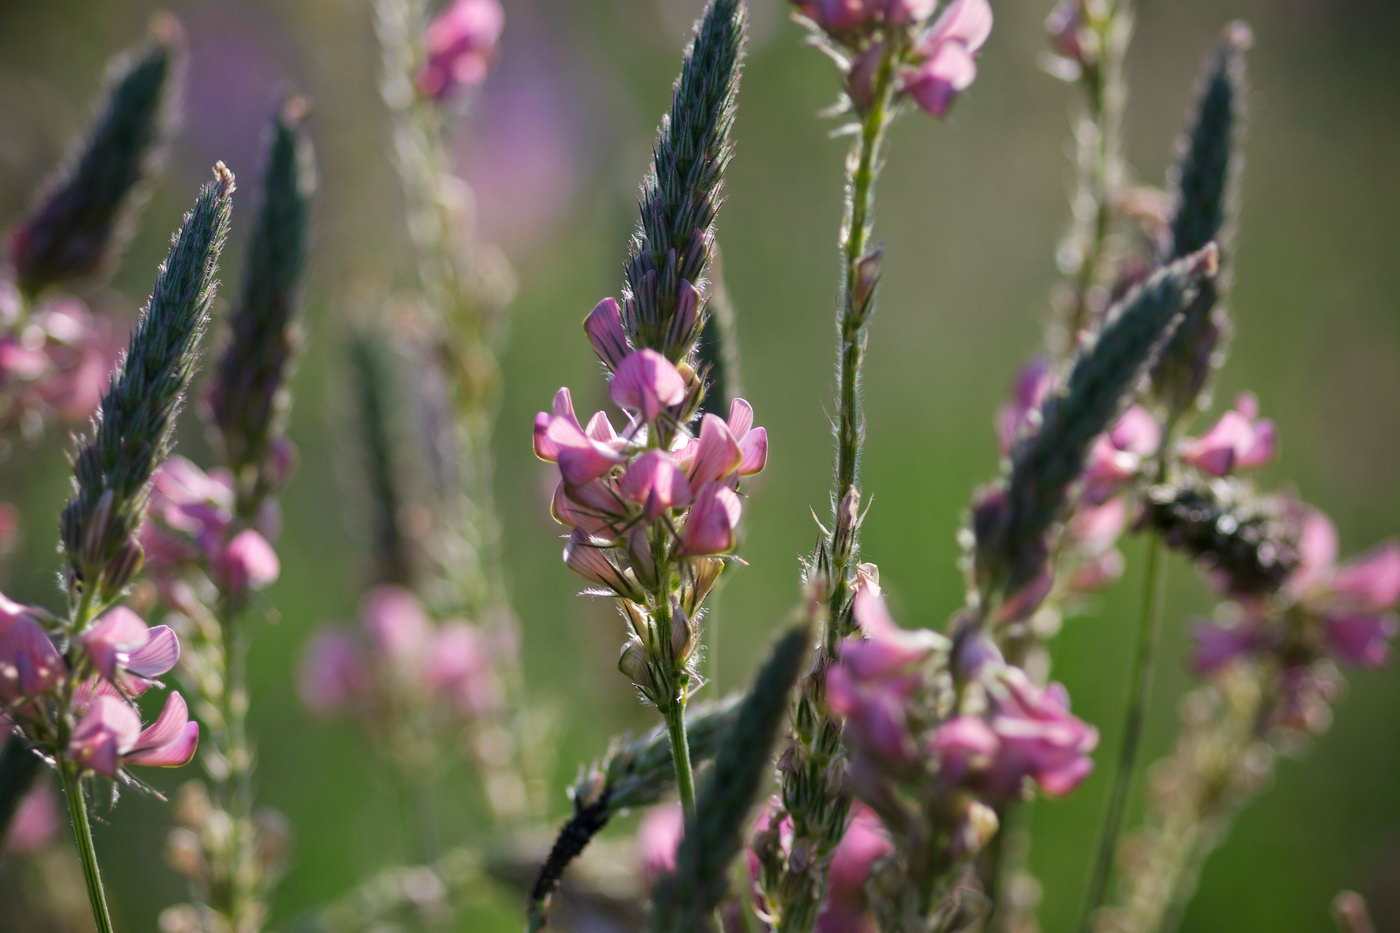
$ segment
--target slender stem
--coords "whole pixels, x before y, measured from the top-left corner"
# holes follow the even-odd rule
[[[685,720],[685,698],[683,694],[662,713],[667,725],[679,796],[684,811],[688,820],[695,815],[695,785]]]
[[[1160,634],[1165,587],[1165,554],[1160,538],[1154,535],[1147,542],[1146,573],[1136,655],[1131,672],[1129,703],[1120,754],[1115,772],[1107,811],[1098,842],[1097,854],[1081,924],[1081,930],[1089,930],[1093,912],[1104,903],[1112,875],[1123,823],[1136,769],[1155,670],[1155,657]]]
[[[77,768],[66,762],[61,769],[62,783],[89,898],[97,933],[113,933],[114,929],[104,892],[89,820],[85,796]]]

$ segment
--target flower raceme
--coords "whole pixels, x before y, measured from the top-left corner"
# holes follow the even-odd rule
[[[617,355],[625,343],[604,316],[615,318],[615,302],[590,316],[587,326],[602,359],[616,363],[609,396],[630,418],[620,435],[603,412],[595,413],[586,426],[579,424],[568,389],[559,389],[551,412],[536,415],[533,446],[540,459],[557,464],[561,478],[551,506],[555,519],[573,529],[564,554],[566,565],[605,591],[640,602],[642,584],[654,578],[657,559],[693,558],[724,554],[732,551],[742,507],[736,491],[740,478],[761,472],[767,460],[767,430],[753,426],[753,409],[744,399],[733,400],[727,420],[713,414],[702,415],[696,435],[681,427],[692,392],[685,374],[661,354],[648,348]],[[673,438],[665,448],[653,445],[667,433]],[[653,532],[661,533],[663,544],[659,556]]]

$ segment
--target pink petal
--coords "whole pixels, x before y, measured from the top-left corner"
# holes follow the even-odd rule
[[[744,453],[724,421],[714,414],[705,414],[702,419],[700,433],[690,468],[690,479],[695,486],[723,479],[736,471],[743,461]]]
[[[145,645],[129,655],[124,666],[131,672],[146,678],[156,677],[171,670],[177,662],[180,654],[180,648],[177,635],[169,626],[162,625],[150,628],[148,640]]]
[[[929,115],[939,118],[946,116],[956,96],[972,84],[977,72],[972,55],[962,43],[949,41],[937,45],[927,60],[905,78],[904,89]]]
[[[941,44],[952,41],[964,44],[969,54],[975,54],[987,41],[993,26],[993,12],[987,0],[953,0],[935,22],[924,41],[925,45]]]
[[[134,761],[136,756],[164,746],[179,739],[190,721],[186,702],[180,693],[171,691],[158,718],[137,737],[126,757]]]
[[[741,476],[750,476],[760,472],[765,468],[768,451],[768,439],[766,428],[758,427],[749,431],[740,443],[742,458],[736,472]]]
[[[653,422],[668,407],[680,404],[685,398],[686,388],[684,379],[674,365],[659,353],[649,348],[644,348],[628,355],[617,368],[610,386],[610,397],[621,408],[640,413],[644,421]]]
[[[599,359],[611,370],[616,370],[623,360],[631,351],[623,328],[620,308],[615,298],[609,297],[599,302],[585,319],[585,331]]]
[[[1390,659],[1390,642],[1397,634],[1397,618],[1390,615],[1353,615],[1328,618],[1325,623],[1325,631],[1329,652],[1340,661],[1357,667],[1368,668],[1383,668]]]
[[[215,561],[214,571],[230,591],[240,593],[250,589],[260,589],[274,582],[280,574],[280,563],[274,550],[264,537],[257,532],[250,529],[238,533],[223,549]]]
[[[94,698],[73,731],[70,744],[70,754],[79,764],[111,777],[115,777],[117,756],[134,745],[140,733],[140,719],[135,710],[125,701],[104,693]]]
[[[700,556],[726,553],[732,550],[736,543],[736,529],[741,515],[742,507],[739,498],[732,489],[710,482],[701,488],[690,511],[681,535],[681,553],[685,556]]]
[[[691,488],[685,476],[669,454],[659,450],[651,450],[637,458],[622,475],[618,488],[622,495],[631,501],[645,504],[647,517],[654,520],[667,510],[686,506],[691,500]]]
[[[1374,612],[1393,608],[1400,599],[1400,542],[1391,541],[1378,546],[1372,550],[1338,567],[1332,581],[1331,589],[1339,595],[1356,600],[1361,607]]]
[[[728,417],[726,422],[732,436],[741,443],[752,427],[754,419],[753,408],[745,399],[736,397],[732,400]]]

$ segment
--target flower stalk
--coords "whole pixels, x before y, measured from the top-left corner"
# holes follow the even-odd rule
[[[98,933],[113,933],[114,928],[107,903],[91,829],[86,798],[77,766],[66,761],[60,768],[62,785],[94,921]]]

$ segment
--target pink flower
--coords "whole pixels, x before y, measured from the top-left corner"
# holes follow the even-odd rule
[[[496,707],[500,698],[499,685],[492,670],[493,661],[489,647],[479,630],[465,622],[453,622],[442,625],[434,638],[426,671],[426,682],[433,692],[450,701],[464,714],[477,715]]]
[[[593,347],[599,358],[609,370],[616,370],[631,352],[622,323],[620,307],[614,298],[608,297],[599,302],[585,319],[585,331]]]
[[[393,585],[381,585],[370,590],[361,600],[360,609],[361,621],[376,651],[388,664],[391,671],[405,679],[417,678],[421,674],[431,644],[432,624],[417,597],[405,588]]]
[[[1156,453],[1160,444],[1161,432],[1155,418],[1143,408],[1135,405],[1127,410],[1114,426],[1096,441],[1084,474],[1084,499],[1093,506],[1104,503],[1126,483],[1138,475],[1145,461]]]
[[[129,703],[107,694],[97,695],[87,707],[73,732],[68,751],[72,760],[82,768],[113,778],[117,777],[119,769],[131,765],[162,767],[177,767],[188,763],[194,755],[198,740],[198,725],[189,720],[187,706],[180,694],[171,691],[161,714],[154,723],[143,731],[138,714]]]
[[[729,553],[735,546],[742,507],[737,494],[726,486],[711,481],[699,489],[680,535],[681,555],[693,557]]]
[[[639,413],[645,422],[652,423],[670,407],[682,403],[686,395],[686,384],[677,367],[655,350],[644,348],[626,356],[617,368],[610,386],[610,396],[615,404],[626,410]]]
[[[61,828],[56,796],[49,782],[39,784],[26,794],[13,816],[7,833],[0,841],[0,855],[7,852],[18,854],[33,852],[46,846],[57,834]]]
[[[972,773],[985,770],[991,765],[1000,748],[1000,740],[987,721],[978,716],[960,715],[938,726],[929,744],[929,750],[937,760],[940,778],[951,785],[961,784]]]
[[[1271,420],[1258,418],[1258,401],[1253,395],[1244,394],[1239,397],[1233,410],[1227,412],[1201,437],[1187,440],[1179,449],[1182,460],[1211,475],[1224,476],[1238,470],[1262,466],[1272,459],[1277,449],[1276,428]]]
[[[361,700],[367,693],[372,683],[364,651],[359,642],[347,633],[325,630],[315,634],[306,648],[299,668],[298,689],[302,701],[312,713],[322,716],[328,716],[342,712]]]
[[[880,0],[794,0],[794,4],[800,13],[828,32],[834,33],[845,32],[872,20],[880,10]]]
[[[753,427],[753,407],[744,398],[734,398],[731,403],[730,410],[726,425],[731,435],[738,444],[741,452],[741,459],[736,471],[738,476],[745,477],[759,473],[765,468],[768,451],[768,439],[766,429],[762,427]]]
[[[987,0],[954,0],[944,10],[920,44],[918,49],[924,58],[923,63],[903,77],[903,89],[928,113],[938,118],[946,115],[957,95],[972,85],[977,73],[975,57],[987,40],[992,27],[992,12]]]
[[[744,457],[742,449],[725,421],[716,415],[707,413],[702,417],[699,437],[682,452],[682,459],[688,462],[690,479],[697,486],[726,479],[736,472],[742,463]]]
[[[172,669],[180,656],[179,640],[173,630],[163,625],[151,628],[132,610],[119,605],[105,613],[96,624],[77,640],[97,670],[106,680],[119,686],[130,696],[139,696],[153,684],[156,678]]]
[[[1025,778],[1033,779],[1048,795],[1061,796],[1075,788],[1092,771],[1092,761],[1088,756],[1097,745],[1098,731],[1070,714],[1068,694],[1060,684],[1052,684],[1043,689],[1036,687],[1019,668],[1006,668],[1000,676],[1001,690],[994,693],[989,723],[1000,743],[994,760],[984,777],[989,791],[1010,797],[1017,794]]]
[[[611,428],[600,414],[590,421],[590,431],[586,433],[577,420],[568,388],[561,388],[555,395],[552,414],[540,413],[536,415],[534,433],[534,450],[539,459],[558,463],[561,475],[566,483],[577,486],[591,482],[626,460],[621,441],[613,437],[599,437],[604,426],[611,435]]]
[[[238,533],[222,548],[215,559],[213,569],[215,576],[229,592],[241,594],[250,589],[257,590],[268,586],[278,578],[280,571],[280,564],[276,553],[264,537],[256,531],[249,529]]]
[[[1333,615],[1324,620],[1324,632],[1329,653],[1343,663],[1362,668],[1378,668],[1386,666],[1390,658],[1390,641],[1396,636],[1400,623],[1394,615]]]
[[[417,78],[418,87],[423,94],[435,100],[443,100],[459,88],[479,86],[484,80],[494,58],[497,44],[504,26],[504,15],[498,0],[456,0],[429,25],[425,38],[427,60]]]
[[[655,520],[672,509],[683,508],[691,501],[691,488],[686,476],[670,454],[659,450],[649,450],[633,461],[624,472],[618,484],[618,490],[625,499],[644,505],[644,515],[650,520]]]
[[[9,705],[47,693],[59,685],[66,671],[66,665],[41,624],[42,610],[16,603],[0,593],[0,705]]]
[[[642,876],[649,884],[661,877],[675,871],[676,853],[683,835],[684,825],[684,812],[679,804],[663,804],[650,809],[639,825],[636,840],[637,859]]]
[[[1265,645],[1265,633],[1257,621],[1248,621],[1227,626],[1207,622],[1198,623],[1194,628],[1192,634],[1195,644],[1192,660],[1192,670],[1198,677],[1212,674],[1237,661],[1255,654]]]

